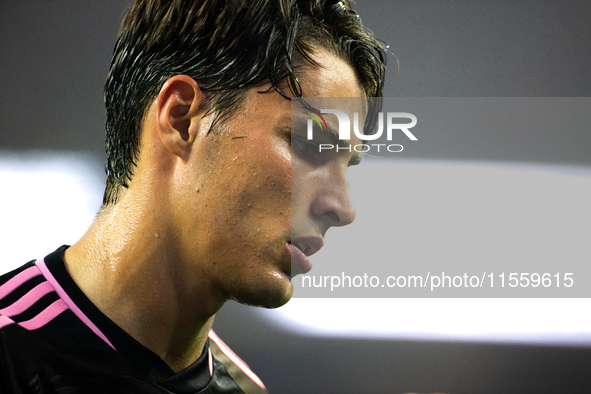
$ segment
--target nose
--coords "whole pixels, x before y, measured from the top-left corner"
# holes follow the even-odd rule
[[[313,201],[311,206],[312,214],[324,224],[324,231],[333,226],[344,226],[350,224],[355,220],[356,212],[351,196],[351,188],[343,173],[333,177],[322,185],[320,190]]]

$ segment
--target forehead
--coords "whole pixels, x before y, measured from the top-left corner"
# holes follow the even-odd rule
[[[317,49],[311,56],[321,67],[305,64],[298,71],[298,77],[302,90],[302,96],[307,97],[364,97],[365,93],[360,84],[353,68],[340,58],[324,49]]]
[[[300,82],[305,103],[298,102],[292,100],[292,122],[301,123],[307,121],[308,117],[320,119],[333,134],[338,132],[340,124],[340,118],[334,113],[322,111],[326,109],[331,109],[340,111],[350,119],[350,141],[345,143],[357,144],[363,142],[353,134],[353,123],[361,124],[361,132],[367,112],[367,97],[352,67],[335,55],[325,50],[320,49],[315,52],[312,57],[321,67],[309,65],[301,67],[298,77]],[[359,118],[355,123],[355,116]]]
[[[335,55],[323,49],[317,49],[311,56],[321,67],[305,63],[296,68],[296,73],[301,90],[302,97],[326,98],[334,108],[342,109],[348,113],[359,112],[361,117],[365,117],[366,107],[365,94],[352,67]],[[279,86],[284,96],[280,95],[272,88],[270,83],[250,89],[241,111],[237,111],[232,117],[234,121],[239,123],[252,120],[253,117],[263,119],[267,122],[290,122],[293,112],[292,103],[284,98],[293,96],[285,79]],[[337,121],[335,116],[327,114],[327,121]],[[351,99],[356,97],[358,101],[354,102]],[[303,115],[302,110],[297,112]]]
[[[306,98],[307,103],[316,109],[325,108],[331,108],[341,110],[353,119],[353,113],[358,112],[361,118],[365,118],[367,107],[365,93],[352,67],[339,57],[324,49],[316,49],[311,56],[321,67],[306,64],[299,69],[298,77],[302,90],[302,97]],[[337,121],[334,114],[325,114],[326,121]]]

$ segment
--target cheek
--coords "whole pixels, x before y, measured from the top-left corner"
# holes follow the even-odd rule
[[[314,173],[307,163],[294,157],[292,161],[291,182],[291,196],[292,218],[296,222],[301,218],[300,216],[307,214],[310,202],[314,199],[314,185],[319,181],[315,180]]]
[[[290,157],[288,151],[287,154],[280,149],[264,149],[266,150],[255,153],[250,159],[246,159],[245,167],[248,161],[250,165],[247,170],[243,175],[242,190],[239,191],[240,199],[245,201],[249,201],[250,206],[256,207],[257,212],[270,218],[289,214],[291,202],[291,182],[292,178]]]
[[[235,229],[249,228],[249,232],[261,231],[278,224],[285,225],[285,220],[289,220],[291,209],[291,164],[289,150],[272,141],[254,141],[250,144],[242,144],[241,149],[234,148],[224,154],[220,153],[218,163],[211,179],[216,184],[212,189],[217,190],[215,216],[215,220],[231,225]]]

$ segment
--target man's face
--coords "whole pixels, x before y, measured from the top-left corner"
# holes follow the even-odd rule
[[[310,157],[310,152],[302,149],[301,138],[291,126],[291,103],[273,90],[263,94],[264,87],[251,90],[239,113],[224,122],[219,132],[199,137],[206,138],[202,154],[196,155],[191,164],[193,179],[181,179],[185,192],[178,220],[182,222],[177,243],[183,247],[183,260],[199,267],[185,267],[189,283],[193,274],[200,277],[192,285],[203,285],[202,278],[207,278],[212,290],[246,304],[274,307],[282,305],[290,299],[293,289],[290,277],[311,267],[296,245],[309,255],[322,248],[324,235],[329,227],[347,225],[355,219],[355,212],[350,200],[349,185],[345,177],[346,168],[358,158],[347,150],[331,154],[320,160]],[[325,51],[317,50],[314,57],[324,68],[302,67],[298,75],[304,97],[361,97],[363,93],[352,69],[341,60]],[[292,256],[296,262],[292,272]],[[292,137],[301,142],[292,144]]]

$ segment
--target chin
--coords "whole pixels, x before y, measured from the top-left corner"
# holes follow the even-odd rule
[[[261,307],[272,309],[285,305],[291,298],[293,293],[293,286],[291,282],[288,282],[288,284],[282,283],[278,286],[276,282],[270,286],[267,283],[267,286],[261,285],[257,291],[251,292],[241,292],[230,297],[233,300],[245,305]]]

